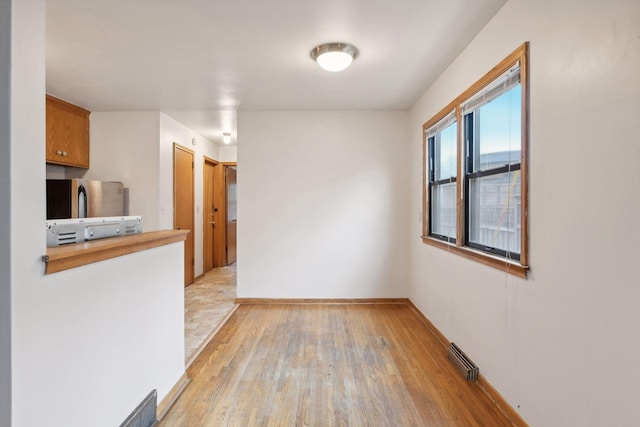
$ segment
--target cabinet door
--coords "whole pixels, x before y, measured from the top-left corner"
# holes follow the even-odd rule
[[[85,168],[89,168],[89,116],[90,112],[74,105],[47,95],[46,104],[46,162],[55,164]]]

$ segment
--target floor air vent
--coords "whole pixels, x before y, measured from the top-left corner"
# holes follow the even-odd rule
[[[471,381],[476,381],[479,373],[479,369],[468,357],[456,344],[452,342],[449,349],[448,354],[448,358],[450,359],[466,380]]]
[[[156,411],[157,407],[157,391],[153,390],[138,406],[121,425],[120,427],[152,427],[157,425]]]

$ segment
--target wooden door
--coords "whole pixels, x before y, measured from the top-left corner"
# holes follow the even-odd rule
[[[230,265],[236,262],[236,238],[237,216],[237,172],[235,166],[225,166],[226,184],[226,253],[227,255],[226,264]]]
[[[213,195],[215,230],[214,235],[214,268],[223,267],[226,265],[226,226],[225,177],[225,173],[226,167],[220,164],[214,168],[214,184]]]
[[[174,229],[189,230],[185,241],[184,258],[184,285],[187,286],[193,282],[194,276],[194,152],[186,148],[174,143]]]
[[[222,167],[216,165],[219,163],[205,156],[204,162],[203,175],[203,230],[203,251],[204,273],[216,267],[215,252],[215,248],[214,244],[216,229],[216,209],[214,203],[214,192],[215,184],[214,179],[216,167]]]

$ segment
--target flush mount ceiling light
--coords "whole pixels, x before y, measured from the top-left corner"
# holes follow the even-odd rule
[[[345,43],[328,43],[317,46],[311,50],[310,54],[311,58],[317,62],[325,70],[333,72],[341,71],[347,68],[358,55],[358,50],[355,46]]]
[[[223,133],[223,143],[226,144],[230,144],[231,142],[231,134],[227,132]]]

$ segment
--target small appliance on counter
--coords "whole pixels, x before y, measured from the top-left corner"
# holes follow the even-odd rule
[[[141,216],[117,216],[113,217],[81,218],[46,220],[47,247],[51,247],[117,236],[121,236],[142,233]]]
[[[124,190],[122,182],[108,182],[80,179],[47,179],[46,183],[47,205],[47,220],[58,219],[103,217],[124,216]]]

